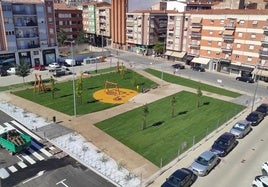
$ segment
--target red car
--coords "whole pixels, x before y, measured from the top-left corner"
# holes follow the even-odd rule
[[[41,71],[45,70],[45,66],[43,65],[38,65],[34,66],[35,71],[36,70],[40,70]]]

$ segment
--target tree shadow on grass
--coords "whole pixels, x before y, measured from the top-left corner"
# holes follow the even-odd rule
[[[96,86],[94,87],[90,87],[86,89],[88,90],[92,90],[97,89],[102,87],[100,86]]]
[[[148,127],[156,127],[161,125],[165,122],[163,121],[158,121],[154,123],[150,126]]]
[[[72,94],[64,94],[66,95],[61,95],[60,98],[68,97],[74,95]]]
[[[211,103],[209,102],[204,102],[203,105],[209,105]]]
[[[184,115],[188,113],[188,111],[181,111],[180,113],[179,111],[177,115]]]
[[[85,103],[90,104],[99,102],[99,100],[90,100],[92,101],[88,101]]]

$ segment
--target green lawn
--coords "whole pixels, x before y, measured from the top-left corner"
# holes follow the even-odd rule
[[[172,83],[181,85],[197,89],[199,87],[200,87],[202,91],[206,91],[214,93],[221,95],[223,95],[235,98],[241,96],[241,94],[217,87],[202,83],[195,81],[170,74],[166,73],[163,73],[163,77],[165,81]],[[161,78],[162,72],[152,69],[146,69],[145,71],[157,77]]]
[[[171,116],[171,96],[152,103],[148,104],[149,113],[147,117],[147,128],[142,131],[143,113],[143,107],[138,108],[133,110],[98,123],[96,126],[118,140],[149,160],[156,165],[159,166],[162,159],[163,165],[165,165],[174,159],[178,154],[178,152],[182,153],[194,143],[198,142],[210,132],[214,130],[239,112],[244,108],[243,106],[203,96],[201,99],[202,104],[200,108],[197,108],[197,96],[196,94],[183,91],[175,95],[177,101],[175,105],[175,111],[176,115],[173,119]]]
[[[77,114],[81,115],[98,111],[106,109],[115,106],[114,104],[103,103],[98,101],[93,98],[93,93],[98,90],[104,89],[104,85],[106,80],[118,83],[120,88],[126,88],[136,90],[137,83],[141,87],[150,87],[154,82],[130,70],[125,71],[125,76],[123,79],[122,74],[113,72],[111,73],[105,73],[101,75],[96,75],[89,78],[84,79],[83,84],[83,90],[82,103],[79,103],[77,98]],[[32,87],[31,89],[27,89],[20,91],[14,92],[14,94],[32,101],[42,105],[61,112],[69,115],[73,115],[73,92],[72,81],[65,82],[56,84],[57,91],[56,91],[54,100],[51,96],[51,92],[42,93],[34,93]],[[133,82],[137,82],[134,85]]]

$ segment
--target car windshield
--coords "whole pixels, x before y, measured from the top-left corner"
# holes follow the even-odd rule
[[[254,113],[253,113],[249,115],[248,118],[249,119],[254,119],[252,120],[258,119],[258,115]]]
[[[238,123],[234,125],[233,128],[234,129],[241,131],[243,131],[245,128],[245,126],[241,124]]]
[[[168,179],[168,181],[169,183],[175,185],[173,186],[178,186],[179,187],[180,185],[180,180],[179,179],[174,177],[175,176],[170,176]]]
[[[228,142],[224,139],[218,139],[214,142],[221,147],[224,147],[228,146]]]
[[[196,161],[198,163],[205,166],[208,166],[209,164],[208,160],[207,160],[204,158],[200,156],[200,157],[197,158]]]

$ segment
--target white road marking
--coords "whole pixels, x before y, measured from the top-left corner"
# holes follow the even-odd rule
[[[37,162],[35,161],[30,157],[26,154],[25,153],[21,153],[20,155],[31,164],[35,164]]]
[[[24,181],[23,180],[23,184],[24,184],[32,180],[41,176],[45,173],[45,170],[38,172],[36,176],[35,174],[35,176]]]
[[[27,167],[27,165],[22,161],[21,161],[17,163],[22,169]]]
[[[65,186],[66,187],[68,187],[68,185],[63,182],[67,180],[65,179],[62,180],[57,183],[56,184],[56,185],[61,184]]]
[[[28,151],[39,160],[42,161],[40,160],[44,160],[44,158],[34,150],[31,148],[29,148]]]
[[[19,171],[13,166],[8,167],[8,169],[13,173],[17,171]]]
[[[31,141],[31,143],[35,148],[39,150],[47,156],[50,157],[53,155],[45,149],[43,148],[34,141]]]

